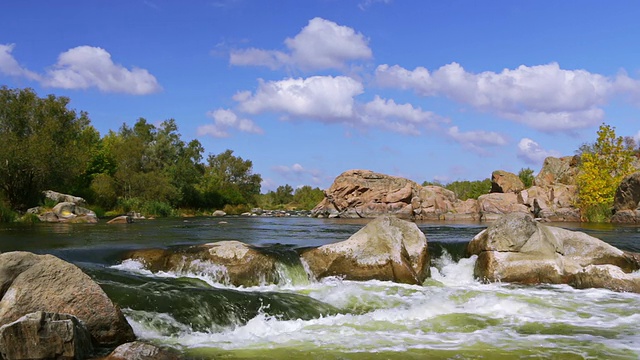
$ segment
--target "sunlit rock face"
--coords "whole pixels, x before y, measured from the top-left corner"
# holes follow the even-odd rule
[[[499,281],[529,284],[547,283],[562,284],[589,284],[586,275],[589,266],[612,265],[624,273],[630,273],[640,267],[637,258],[602,241],[581,232],[571,231],[538,223],[529,214],[513,213],[502,217],[473,238],[468,246],[468,254],[479,256],[473,273],[477,278],[491,282]],[[608,287],[605,282],[600,282],[604,287]]]
[[[418,228],[414,223],[389,216],[384,216],[374,220],[361,229],[347,240],[337,243],[326,245],[306,251],[301,255],[312,273],[317,279],[329,276],[338,276],[350,280],[379,280],[413,284],[422,284],[429,275],[429,259],[426,236]]]

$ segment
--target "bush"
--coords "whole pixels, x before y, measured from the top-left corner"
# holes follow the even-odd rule
[[[40,221],[39,217],[35,214],[29,213],[27,213],[17,219],[17,223],[18,222],[26,224],[30,224],[39,223]]]
[[[5,203],[0,202],[0,222],[5,223],[7,223],[15,221],[17,217],[17,214],[4,204]]]
[[[251,210],[249,206],[245,204],[233,205],[228,204],[224,206],[223,211],[228,214],[233,215],[239,215],[243,213],[248,212]]]
[[[174,211],[170,204],[164,202],[158,201],[149,201],[144,204],[141,209],[141,212],[148,216],[164,217],[168,217],[172,216]]]
[[[601,223],[609,221],[612,214],[612,210],[610,206],[606,204],[598,204],[583,208],[581,214],[582,218],[588,222]]]

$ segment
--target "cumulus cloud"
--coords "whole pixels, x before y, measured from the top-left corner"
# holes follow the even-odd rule
[[[315,76],[304,79],[300,78],[290,78],[279,81],[271,81],[267,82],[260,80],[258,88],[255,93],[245,92],[238,93],[234,98],[239,104],[239,109],[244,112],[254,114],[265,112],[273,112],[282,113],[288,116],[313,118],[325,121],[333,121],[352,117],[354,113],[354,96],[361,94],[364,90],[363,85],[359,82],[349,77],[341,76],[334,77],[328,76]]]
[[[403,104],[398,104],[392,99],[384,99],[376,95],[373,100],[363,105],[359,109],[358,118],[364,125],[381,127],[385,129],[404,134],[417,135],[421,134],[420,127],[435,129],[439,123],[446,123],[448,120],[432,112],[423,110],[407,103]]]
[[[0,44],[0,73],[10,76],[17,77],[24,77],[30,80],[39,80],[39,75],[27,69],[18,63],[18,61],[13,57],[12,52],[15,47],[15,44],[5,44],[7,45]]]
[[[457,126],[453,126],[448,129],[446,133],[449,137],[460,144],[464,147],[478,153],[487,155],[486,147],[504,146],[508,143],[508,139],[503,135],[496,132],[489,132],[480,130],[476,131],[461,132]]]
[[[604,113],[600,107],[607,103],[611,96],[621,91],[637,88],[640,93],[640,83],[620,73],[615,79],[581,70],[562,70],[557,63],[529,67],[522,65],[515,69],[504,69],[501,73],[490,72],[474,73],[468,72],[456,62],[443,66],[432,72],[422,66],[410,71],[399,66],[379,65],[376,70],[376,81],[383,86],[412,90],[423,96],[444,96],[460,103],[467,104],[481,110],[495,113],[502,117],[521,123],[542,131],[570,131],[595,125],[602,121]]]
[[[153,93],[162,90],[156,79],[147,70],[134,67],[130,70],[119,64],[114,63],[107,51],[98,47],[80,46],[69,50],[59,55],[57,63],[46,74],[42,82],[44,86],[72,89],[84,89],[95,87],[105,92],[112,92],[142,95]]]
[[[517,156],[527,164],[535,165],[539,165],[543,163],[544,159],[550,156],[559,157],[560,153],[554,150],[546,150],[541,147],[537,142],[531,139],[527,138],[522,138],[518,144],[518,151]]]
[[[264,66],[274,69],[282,67],[293,67],[305,70],[336,69],[344,69],[349,62],[357,60],[364,60],[372,58],[372,52],[368,45],[368,40],[361,34],[349,27],[340,25],[331,21],[316,17],[309,22],[294,38],[286,38],[284,42],[289,51],[285,52],[276,50],[266,50],[254,48],[233,50],[230,54],[230,61],[232,65],[244,66],[251,65]]]
[[[445,118],[407,103],[403,104],[396,103],[393,99],[386,99],[376,96],[370,101],[365,103],[357,101],[356,97],[364,92],[364,87],[360,82],[352,78],[344,76],[315,76],[307,78],[289,78],[278,81],[268,81],[260,80],[256,92],[245,91],[237,93],[233,99],[239,103],[237,107],[239,111],[250,114],[258,114],[270,112],[280,115],[281,119],[315,121],[325,123],[340,123],[361,128],[378,128],[404,134],[419,135],[422,129],[435,129],[441,124],[449,121]]]
[[[69,89],[84,89],[95,87],[105,92],[111,92],[143,95],[160,91],[161,87],[154,76],[150,74],[147,70],[134,67],[130,70],[113,62],[109,53],[100,47],[82,46],[74,48],[60,54],[57,63],[43,74],[36,73],[21,66],[11,53],[15,45],[9,45],[0,45],[0,72],[7,75],[21,77],[40,82],[42,86]]]
[[[226,109],[218,109],[213,111],[208,112],[207,115],[213,119],[214,123],[201,126],[197,128],[197,132],[198,136],[208,135],[219,138],[229,137],[230,135],[228,131],[231,129],[235,129],[242,132],[260,134],[264,131],[251,120],[238,117],[232,110]]]

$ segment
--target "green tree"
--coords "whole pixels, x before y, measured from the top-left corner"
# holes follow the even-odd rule
[[[325,195],[323,190],[317,187],[313,188],[310,186],[306,185],[296,189],[293,195],[293,202],[299,209],[304,210],[311,210],[319,203],[323,200]]]
[[[85,170],[99,138],[86,113],[68,109],[69,98],[50,95],[40,99],[32,89],[10,89],[3,85],[0,89],[0,188],[5,198],[12,208],[23,210],[38,203],[43,190],[51,189],[62,192],[71,192],[82,182],[78,180]]]
[[[632,164],[634,159],[633,147],[626,144],[623,137],[616,136],[615,128],[603,123],[599,128],[597,140],[593,145],[580,147],[583,151],[581,155],[580,170],[577,178],[578,194],[578,204],[581,210],[583,217],[590,221],[604,221],[608,220],[613,202],[615,192],[622,179],[634,171]]]
[[[233,155],[233,150],[227,150],[219,154],[208,156],[203,178],[199,188],[203,193],[205,200],[210,206],[219,207],[223,205],[255,204],[260,193],[261,175],[253,173],[253,169],[252,162]]]
[[[293,195],[294,189],[289,184],[285,184],[278,187],[275,192],[275,204],[278,205],[283,205],[288,204],[292,202],[294,198],[294,193]]]
[[[533,185],[534,178],[533,174],[534,172],[532,169],[528,168],[523,168],[519,171],[518,176],[523,183],[526,189]]]

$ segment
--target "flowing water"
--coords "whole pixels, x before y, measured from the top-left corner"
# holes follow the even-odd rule
[[[598,289],[578,290],[562,285],[522,286],[507,284],[481,284],[472,277],[475,258],[464,258],[466,243],[486,225],[480,224],[418,223],[420,229],[427,235],[432,261],[432,276],[422,287],[378,281],[354,282],[336,278],[310,279],[303,264],[293,259],[297,249],[345,240],[366,224],[366,220],[290,218],[202,218],[143,221],[129,225],[43,224],[32,226],[6,225],[0,228],[0,252],[19,250],[52,254],[78,265],[98,282],[112,299],[120,305],[138,337],[156,344],[174,347],[193,359],[610,359],[640,359],[640,295]],[[135,261],[124,259],[123,254],[132,249],[153,248],[175,248],[223,240],[237,240],[263,248],[281,257],[280,283],[245,288],[231,286],[225,279],[225,268],[204,262],[188,271],[151,273]],[[573,230],[582,230],[625,250],[640,252],[640,227],[583,227],[578,224],[559,224]]]

